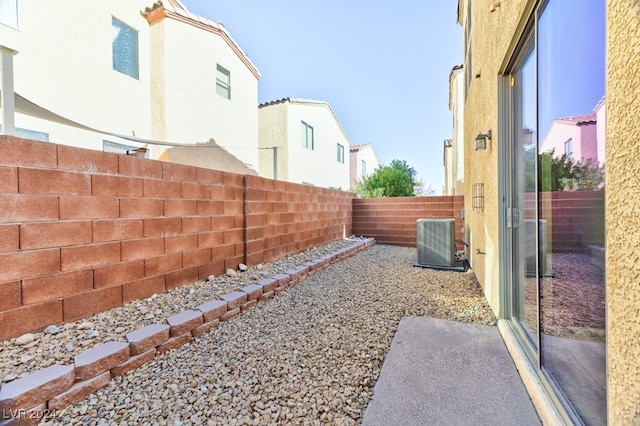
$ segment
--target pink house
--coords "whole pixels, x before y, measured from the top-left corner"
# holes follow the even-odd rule
[[[559,118],[554,120],[550,129],[540,146],[539,152],[546,152],[555,151],[555,156],[560,156],[566,154],[569,158],[582,163],[588,159],[592,159],[600,162],[604,162],[604,156],[599,154],[598,139],[597,112],[588,114]]]

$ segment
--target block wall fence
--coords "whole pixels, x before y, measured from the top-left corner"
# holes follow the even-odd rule
[[[74,321],[123,304],[221,273],[242,263],[252,266],[352,235],[351,201],[354,195],[350,193],[188,166],[4,136],[0,136],[0,341],[52,324]]]
[[[461,241],[463,196],[407,197],[372,199],[358,199],[351,193],[150,160],[4,136],[0,136],[0,341],[53,324],[75,321],[120,305],[221,273],[242,263],[253,266],[354,234],[374,238],[378,243],[416,247],[416,219],[433,217],[454,218],[456,222],[456,239]],[[605,230],[594,227],[604,214],[604,193],[600,191],[551,193],[547,197],[553,203],[555,215],[548,232],[552,232],[553,251],[582,250],[589,244],[603,245]]]
[[[411,247],[415,247],[417,238],[416,221],[421,218],[455,218],[455,239],[459,241],[463,239],[462,230],[463,224],[461,211],[464,206],[464,195],[451,196],[398,197],[390,198],[360,199],[353,199],[353,234],[374,237],[377,243]],[[456,243],[457,249],[462,251],[463,243]]]
[[[546,229],[546,236],[549,246],[549,250],[553,252],[583,252],[589,245],[604,247],[605,243],[605,190],[600,191],[573,191],[545,192],[540,194],[541,203],[547,224]],[[525,194],[525,218],[535,218],[535,193]]]

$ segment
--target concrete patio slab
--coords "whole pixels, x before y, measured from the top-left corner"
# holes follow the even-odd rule
[[[405,317],[401,321],[375,387],[373,397],[364,414],[362,426],[377,426],[400,425],[404,426],[445,425],[541,425],[530,398],[503,341],[497,327],[456,322],[428,317]]]

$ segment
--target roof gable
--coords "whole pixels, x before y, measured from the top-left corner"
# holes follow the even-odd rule
[[[341,132],[342,132],[346,140],[350,143],[349,137],[343,127],[329,103],[326,101],[315,100],[311,99],[299,98],[285,97],[280,99],[259,104],[258,108],[260,109],[274,105],[286,103],[296,104],[303,105],[322,106],[328,108]]]
[[[195,27],[214,34],[220,36],[257,79],[261,78],[258,70],[248,57],[231,36],[221,22],[214,22],[208,19],[194,14],[188,11],[182,2],[178,0],[158,0],[150,7],[145,8],[140,14],[152,25],[166,18],[172,19]]]

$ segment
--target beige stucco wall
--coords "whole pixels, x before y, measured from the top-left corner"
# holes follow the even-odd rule
[[[289,179],[288,171],[289,163],[287,132],[288,126],[288,112],[289,102],[283,103],[271,104],[267,106],[262,106],[258,108],[258,118],[259,146],[262,148],[277,147],[277,180],[288,181]],[[273,150],[261,149],[259,152],[259,175],[266,178],[274,179],[273,160]]]
[[[498,186],[498,159],[502,136],[498,128],[498,84],[501,67],[513,40],[528,0],[503,1],[492,13],[491,8],[496,2],[492,0],[473,0],[471,39],[473,56],[471,73],[472,79],[464,109],[464,135],[463,139],[465,180],[464,184],[465,204],[465,237],[469,243],[468,256],[474,272],[484,290],[486,297],[496,315],[500,316],[499,249],[499,209],[504,207],[499,199]],[[484,183],[484,211],[472,211],[472,184]],[[485,151],[474,151],[474,140],[478,133],[485,133],[492,130],[492,137]],[[465,22],[466,0],[461,8],[462,13],[461,22]]]
[[[608,423],[613,425],[640,424],[640,268],[640,238],[638,227],[640,220],[640,163],[639,122],[640,97],[640,2],[633,0],[608,0],[607,5],[606,140],[612,142],[606,144],[607,172],[606,217],[607,346],[608,378]]]

